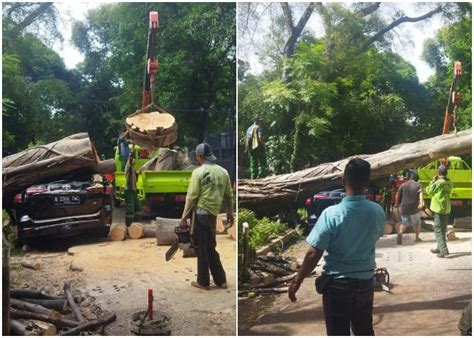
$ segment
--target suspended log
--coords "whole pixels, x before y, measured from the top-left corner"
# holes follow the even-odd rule
[[[77,327],[80,323],[67,319],[50,317],[46,315],[42,314],[34,313],[33,312],[11,309],[11,318],[22,319],[30,319],[39,320],[45,322],[51,323],[55,325],[60,328],[70,328]]]
[[[36,304],[40,305],[46,308],[52,309],[57,311],[62,312],[66,311],[68,307],[67,302],[65,299],[50,300],[46,299],[39,299],[25,298],[21,300],[29,303]]]
[[[112,314],[107,316],[106,317],[91,321],[78,326],[70,330],[60,334],[60,336],[66,336],[77,335],[81,332],[85,330],[92,330],[107,325],[112,322],[116,320],[116,314]]]
[[[166,147],[174,143],[177,138],[177,125],[174,117],[162,109],[157,107],[161,111],[154,111],[147,113],[140,111],[138,111],[125,119],[125,124],[132,142],[151,150],[162,147]]]
[[[55,299],[64,300],[66,296],[56,296],[45,294],[40,291],[31,289],[30,289],[11,288],[13,289],[10,289],[10,297],[13,298],[20,299],[24,298],[45,299],[49,299],[53,300]]]
[[[356,157],[364,159],[371,164],[371,180],[376,181],[387,177],[391,174],[403,169],[423,166],[435,160],[450,156],[469,154],[472,146],[471,129],[459,133],[439,136],[411,143],[396,145],[388,150],[376,154],[352,156],[336,162],[322,164],[315,167],[287,174],[272,176],[260,179],[239,179],[239,207],[255,210],[260,214],[275,214],[280,211],[303,205],[306,197],[325,189],[340,187],[344,169],[349,160]]]
[[[10,301],[10,306],[15,309],[19,310],[32,312],[34,313],[41,314],[45,315],[49,317],[58,318],[60,317],[60,315],[57,311],[46,308],[38,304],[30,303],[26,302],[22,300],[14,299],[12,298]]]
[[[127,232],[127,228],[125,224],[121,223],[115,223],[117,224],[112,224],[109,234],[110,239],[113,241],[122,241],[126,238]]]
[[[85,319],[76,303],[72,294],[71,289],[69,283],[65,282],[63,287],[69,306],[75,317],[78,322],[83,322],[86,320]]]
[[[146,238],[155,238],[156,236],[156,224],[143,224],[144,228],[144,232],[143,237]]]
[[[35,260],[33,261],[25,259],[21,261],[21,265],[26,268],[29,268],[35,270],[39,270],[41,269],[41,265],[39,260]]]
[[[128,228],[128,236],[132,239],[139,239],[143,237],[144,233],[144,226],[140,223],[136,222],[132,222],[130,226]]]

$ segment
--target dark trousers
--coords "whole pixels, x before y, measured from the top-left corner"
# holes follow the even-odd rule
[[[126,214],[125,221],[127,227],[130,226],[132,222],[140,222],[141,220],[140,213],[139,215],[140,209],[140,203],[137,192],[132,190],[126,189],[124,193],[125,203],[125,210]]]
[[[437,247],[440,252],[441,253],[445,255],[449,254],[446,242],[446,232],[449,221],[449,214],[443,214],[433,213],[434,215],[434,231],[437,243]]]
[[[216,250],[216,216],[209,214],[204,215],[196,214],[195,223],[193,231],[193,242],[197,256],[198,272],[197,282],[203,286],[209,286],[210,281],[209,270],[213,278],[215,284],[220,285],[226,282],[226,276],[218,253]]]
[[[323,292],[323,308],[326,326],[327,335],[343,335],[347,336],[351,335],[350,331],[351,327],[354,335],[359,335],[374,336],[372,318],[374,291],[374,285],[373,278],[366,280],[347,278],[331,279],[327,284]]]

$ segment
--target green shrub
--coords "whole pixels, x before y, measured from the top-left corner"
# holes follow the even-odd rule
[[[241,245],[242,245],[243,223],[247,222],[249,225],[249,248],[252,249],[262,246],[266,244],[286,231],[287,227],[286,223],[280,223],[272,220],[266,217],[259,219],[256,216],[254,212],[246,209],[239,209],[238,215],[239,235],[239,252],[243,251]]]

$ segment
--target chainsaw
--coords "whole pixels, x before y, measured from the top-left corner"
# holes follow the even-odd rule
[[[381,290],[389,292],[390,290],[389,286],[390,280],[390,276],[386,268],[376,268],[374,272],[374,289],[377,290]]]
[[[195,211],[192,214],[191,226],[184,227],[180,226],[175,227],[174,231],[177,237],[176,241],[172,245],[168,250],[165,255],[166,262],[167,261],[171,260],[177,251],[179,249],[183,250],[186,254],[190,249],[194,248],[192,238],[195,220]]]

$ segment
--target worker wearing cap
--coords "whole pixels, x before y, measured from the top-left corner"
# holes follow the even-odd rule
[[[234,221],[231,185],[229,176],[226,170],[215,163],[217,159],[213,154],[212,149],[208,143],[200,143],[196,149],[196,157],[201,167],[194,170],[189,184],[185,206],[179,226],[187,226],[187,220],[195,207],[195,221],[193,229],[193,241],[197,257],[198,269],[197,282],[192,281],[191,285],[198,288],[209,290],[210,281],[209,270],[216,285],[221,288],[227,288],[226,277],[218,252],[216,250],[216,219],[223,201],[225,199],[227,210],[227,219],[230,224]]]
[[[140,210],[140,204],[137,192],[136,186],[137,178],[137,174],[134,168],[135,160],[135,150],[132,146],[132,150],[129,154],[128,160],[125,167],[126,188],[124,194],[126,215],[125,218],[125,222],[127,227],[131,225],[132,222],[139,222],[141,219],[139,212]]]
[[[246,150],[249,154],[250,166],[250,178],[252,179],[266,177],[266,162],[265,145],[263,135],[263,119],[260,117],[254,117],[254,123],[246,130]]]
[[[437,249],[431,249],[431,253],[436,253],[439,258],[443,258],[449,254],[446,242],[446,231],[449,220],[449,216],[451,211],[451,205],[450,196],[452,188],[452,182],[447,177],[447,168],[445,165],[441,165],[438,169],[438,173],[433,179],[426,190],[427,194],[432,195],[430,209],[434,216],[434,228],[437,244]]]

